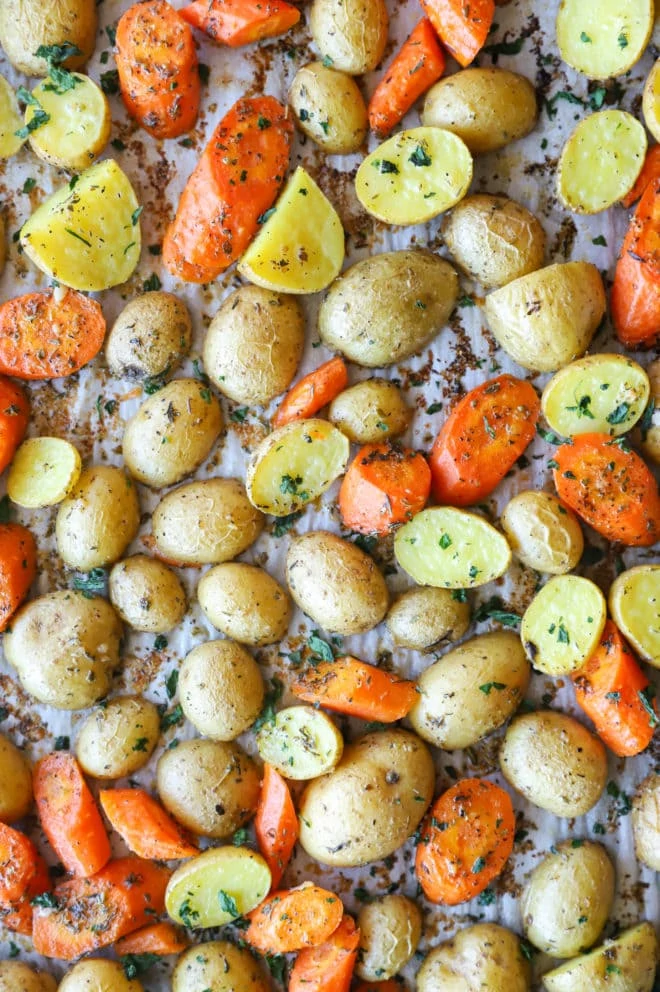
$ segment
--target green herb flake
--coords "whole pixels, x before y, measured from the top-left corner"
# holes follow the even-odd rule
[[[592,43],[592,39],[591,38],[586,32],[582,31],[580,35],[580,41],[583,43]]]
[[[276,716],[276,706],[283,693],[284,685],[279,678],[273,677],[270,681],[270,688],[264,698],[264,704],[261,713],[254,723],[252,729],[256,732],[267,723],[274,723]]]
[[[314,630],[308,639],[307,645],[310,650],[315,656],[323,661],[330,662],[334,661],[334,653],[330,644],[321,637],[318,631]]]
[[[472,866],[471,871],[473,874],[477,874],[484,870],[486,866],[486,862],[485,858],[480,856],[475,861]]]
[[[183,709],[179,703],[169,711],[164,714],[161,719],[160,728],[164,731],[174,726],[180,725],[184,719]]]
[[[154,650],[159,651],[163,651],[168,645],[168,640],[166,636],[161,634],[155,638],[154,643]]]
[[[432,164],[432,160],[427,153],[422,145],[418,144],[407,160],[417,167],[427,167]]]
[[[6,493],[0,500],[0,523],[8,523],[11,518],[12,510],[9,497]]]
[[[55,895],[51,892],[45,892],[33,897],[30,901],[30,904],[35,907],[55,909],[59,908],[59,904]]]
[[[179,669],[176,668],[171,671],[166,680],[165,684],[166,692],[168,699],[172,699],[175,695],[177,691],[179,678]]]
[[[591,401],[591,397],[588,395],[584,395],[578,400],[576,397],[576,404],[565,408],[570,412],[575,412],[578,419],[584,418],[589,419],[595,419],[590,407]]]
[[[101,90],[107,95],[115,95],[119,93],[120,86],[119,81],[119,74],[117,70],[113,69],[101,73],[100,80]]]
[[[218,900],[221,909],[235,918],[240,915],[235,899],[230,894],[223,890],[218,891]]]
[[[499,691],[503,690],[507,688],[506,684],[494,681],[483,684],[479,686],[479,690],[486,695],[490,695],[491,690],[495,689]]]
[[[70,740],[69,736],[64,735],[62,736],[57,736],[55,740],[54,747],[54,751],[66,751],[70,749]]]
[[[619,46],[622,50],[628,47],[629,42],[626,34],[623,30],[619,35],[617,40]]]
[[[156,273],[152,273],[143,283],[142,288],[144,292],[151,292],[158,291],[163,287],[160,279]]]
[[[644,708],[649,716],[649,723],[651,727],[656,727],[659,723],[654,704],[655,694],[655,689],[651,684],[642,690],[638,690],[637,695]]]
[[[82,592],[86,598],[91,598],[95,595],[102,594],[105,590],[107,575],[105,569],[101,568],[96,568],[83,575],[74,577],[73,582],[73,588],[78,591]]]
[[[448,549],[452,544],[452,539],[447,533],[443,533],[439,540],[439,546],[444,550]]]
[[[284,536],[294,525],[300,518],[302,514],[302,511],[297,511],[282,517],[276,518],[273,527],[273,535],[278,538]]]
[[[36,184],[36,180],[32,177],[28,177],[25,181],[22,188],[22,193],[27,194],[35,188]]]
[[[233,846],[239,847],[244,845],[248,842],[249,838],[249,831],[244,827],[236,830],[232,837],[232,842]]]
[[[381,174],[399,174],[399,170],[396,164],[386,159],[374,159],[371,166],[376,169]]]
[[[627,419],[630,413],[630,404],[626,402],[621,402],[606,418],[607,422],[612,425],[618,425],[624,423]]]
[[[180,906],[178,910],[178,915],[185,927],[194,927],[195,921],[199,919],[199,912],[193,909],[188,898]]]
[[[257,123],[259,130],[263,130],[267,129],[271,127],[271,121],[267,118],[266,118],[261,115],[259,115]]]
[[[145,953],[141,954],[130,954],[121,956],[120,960],[127,979],[132,980],[143,974],[147,971],[156,963],[161,960],[161,956],[151,953]]]
[[[199,63],[198,66],[198,73],[201,83],[205,85],[208,84],[210,77],[210,68],[207,64]]]
[[[598,236],[592,239],[592,244],[596,246],[600,246],[607,247],[607,242],[606,238],[602,235],[598,235]]]

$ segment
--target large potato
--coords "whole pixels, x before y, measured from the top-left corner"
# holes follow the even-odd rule
[[[388,36],[388,16],[385,0],[314,0],[311,8],[309,24],[314,42],[321,53],[336,69],[351,75],[360,75],[375,69],[383,56]]]
[[[328,418],[352,441],[360,444],[377,443],[405,432],[411,422],[413,411],[407,405],[400,389],[395,383],[379,378],[373,378],[361,382],[341,392],[331,403],[328,412]]]
[[[26,757],[7,736],[0,734],[0,823],[11,823],[25,816],[29,810],[33,800],[32,783],[32,775],[30,765]]]
[[[56,535],[58,551],[64,562],[71,567],[83,571],[105,566],[119,560],[137,533],[140,521],[140,510],[136,488],[129,477],[119,468],[98,464],[83,471],[75,487],[59,506],[56,521]]]
[[[116,613],[108,602],[100,598],[87,598],[82,592],[61,590],[36,598],[23,607],[13,618],[11,629],[5,632],[3,645],[6,658],[17,669],[22,686],[39,701],[59,709],[74,710],[87,708],[107,694],[113,672],[118,664],[122,626]]]
[[[124,969],[120,963],[99,958],[80,961],[66,974],[59,985],[58,992],[111,992],[143,992],[143,986],[139,980],[127,978]]]
[[[233,562],[219,565],[207,572],[201,579],[197,589],[198,599],[204,613],[216,629],[238,642],[254,646],[261,646],[279,641],[285,637],[291,617],[291,604],[287,593],[273,577],[260,567],[248,564]]]
[[[371,557],[353,544],[329,532],[314,531],[293,539],[288,550],[286,564],[286,579],[292,598],[301,609],[328,631],[346,635],[365,633],[380,623],[386,612],[389,598],[385,580]]]
[[[0,42],[10,62],[20,71],[31,76],[47,76],[48,68],[45,59],[34,54],[41,45],[50,46],[68,42],[78,47],[83,54],[69,58],[64,65],[68,68],[77,68],[85,64],[94,51],[97,21],[95,0],[3,0],[0,4]]]
[[[259,666],[248,652],[238,644],[229,639],[208,641],[198,645],[189,652],[180,668],[179,689],[181,705],[185,715],[200,733],[207,737],[222,741],[232,741],[251,726],[261,711],[264,697],[264,684]]]
[[[160,731],[160,715],[155,704],[141,697],[131,696],[120,696],[95,709],[87,718],[80,729],[76,742],[76,753],[79,763],[87,774],[100,779],[117,779],[134,774],[148,762],[158,742]]]
[[[418,737],[408,731],[389,729],[367,735],[346,747],[341,761],[333,772],[310,783],[303,794],[299,808],[301,845],[309,855],[324,864],[336,867],[352,867],[381,859],[395,852],[419,825],[432,799],[436,773],[430,753]]]
[[[439,642],[445,640],[452,641],[459,640],[467,631],[470,620],[470,608],[467,602],[456,598],[450,590],[432,587],[416,587],[405,592],[393,603],[386,617],[386,624],[395,644],[419,651],[429,651]]]
[[[332,284],[321,306],[319,314],[319,334],[324,343],[358,364],[369,367],[378,367],[393,364],[418,352],[433,339],[447,322],[456,302],[458,291],[458,277],[449,263],[428,251],[406,249],[372,256],[353,265]]]
[[[355,81],[345,73],[315,61],[303,66],[296,74],[289,90],[289,103],[295,115],[299,128],[318,145],[327,152],[333,154],[348,154],[358,151],[364,140],[368,127],[367,109],[362,94]]]
[[[23,962],[11,960],[2,960],[0,964],[0,992],[56,992],[57,982],[54,977],[44,972],[37,972]]]
[[[109,579],[109,598],[124,622],[136,630],[154,633],[165,633],[178,625],[186,613],[186,597],[184,587],[175,572],[162,562],[144,555],[135,555],[116,564],[111,571]]]
[[[211,941],[193,946],[178,959],[172,977],[172,992],[207,992],[211,989],[215,992],[269,992],[271,986],[261,972],[258,963],[248,950],[239,948],[228,941]]]
[[[636,853],[638,860],[656,872],[660,871],[660,775],[652,772],[637,787],[633,801],[632,824]]]
[[[123,441],[123,455],[129,472],[141,482],[154,488],[161,488],[172,485],[193,472],[208,456],[223,426],[223,418],[219,402],[210,389],[198,380],[183,378],[171,382],[147,399],[126,426]]]
[[[570,961],[556,969],[546,973],[543,977],[543,983],[548,992],[616,992],[652,992],[656,967],[658,942],[652,924],[645,922],[623,932],[614,940],[608,940],[600,947],[588,954]]]
[[[519,706],[529,682],[531,670],[519,637],[511,631],[497,631],[475,637],[447,653],[424,671],[418,681],[419,698],[408,715],[413,728],[425,740],[445,750],[455,750],[471,746],[507,721]]]
[[[357,920],[360,936],[356,973],[360,978],[371,981],[387,980],[397,974],[411,959],[416,950],[422,935],[422,915],[418,907],[411,899],[399,894],[389,894],[365,905],[360,909]]]
[[[146,292],[129,302],[114,323],[106,342],[106,360],[113,375],[137,379],[157,376],[173,371],[190,348],[192,337],[192,325],[190,315],[184,302],[173,294],[162,291]]]
[[[579,521],[573,512],[562,504],[554,495],[541,491],[528,490],[516,494],[509,502],[502,514],[500,522],[515,556],[526,566],[540,572],[552,574],[563,574],[572,570],[577,566],[584,549],[584,541]]]
[[[429,952],[417,975],[417,992],[482,992],[527,992],[531,987],[531,969],[521,950],[518,936],[505,928],[493,923],[481,923],[461,929],[453,939],[436,947]]]

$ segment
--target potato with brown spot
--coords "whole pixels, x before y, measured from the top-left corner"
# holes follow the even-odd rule
[[[184,302],[173,294],[162,291],[146,292],[127,304],[113,325],[106,342],[106,360],[113,375],[133,379],[165,375],[175,370],[190,348],[192,337],[192,324],[189,312]]]

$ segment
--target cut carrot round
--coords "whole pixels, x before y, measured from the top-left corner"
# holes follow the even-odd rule
[[[289,390],[273,418],[273,427],[279,427],[292,421],[313,417],[346,388],[348,381],[347,368],[342,358],[335,357],[304,377]]]
[[[158,802],[142,789],[129,788],[101,790],[99,794],[100,803],[113,828],[117,831],[132,852],[143,858],[159,860],[171,860],[193,856],[198,853],[197,847],[192,844],[181,827],[170,817]]]
[[[297,888],[277,891],[270,895],[250,916],[250,925],[243,937],[250,946],[262,953],[273,954],[296,952],[308,947],[315,947],[325,942],[342,922],[343,906],[341,900],[331,892],[311,883],[305,883]]]
[[[0,822],[0,923],[10,930],[30,935],[32,928],[33,910],[31,899],[51,888],[47,867],[32,841],[21,832]]]
[[[28,426],[30,411],[28,399],[22,388],[7,378],[0,375],[0,474],[4,471],[11,462],[19,445],[23,438]]]
[[[36,543],[31,532],[22,525],[14,523],[0,524],[0,632],[6,629],[16,611],[27,595],[30,587],[36,576],[37,568],[37,552]]]
[[[421,0],[422,7],[442,41],[462,67],[466,67],[472,62],[485,43],[492,24],[495,10],[495,0],[470,0],[469,4],[462,0]]]
[[[423,454],[388,442],[363,446],[345,474],[339,493],[339,508],[344,526],[360,533],[386,535],[394,526],[407,522],[423,509],[428,499],[431,487],[431,472]]]
[[[266,38],[275,37],[286,32],[300,20],[300,10],[283,0],[196,0],[180,11],[181,16],[195,27],[205,32],[213,41],[233,47],[240,47]]]
[[[289,978],[288,992],[349,992],[351,982],[357,958],[360,933],[351,917],[345,914],[338,927],[326,941],[318,946],[306,949],[298,954]]]
[[[258,846],[271,871],[271,886],[276,889],[292,855],[299,832],[298,820],[287,782],[273,767],[265,763],[260,795],[255,820],[255,827]]]
[[[299,676],[291,687],[295,696],[305,701],[331,710],[371,721],[390,723],[403,718],[410,712],[417,698],[417,690],[414,682],[401,679],[395,675],[355,658],[346,656],[331,662],[322,662]]]

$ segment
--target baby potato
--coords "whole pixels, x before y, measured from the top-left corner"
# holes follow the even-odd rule
[[[386,625],[395,644],[415,650],[425,652],[430,650],[441,641],[447,640],[452,641],[459,640],[467,631],[470,621],[470,608],[468,602],[457,600],[449,590],[432,587],[416,587],[405,592],[393,603],[386,617]]]
[[[341,392],[331,403],[328,412],[328,417],[350,441],[360,444],[377,443],[405,432],[410,424],[413,412],[407,405],[400,389],[397,385],[384,379],[373,378],[361,382]]]
[[[646,369],[650,386],[650,396],[654,405],[649,418],[650,422],[646,424],[641,432],[640,446],[645,456],[653,461],[656,465],[660,464],[660,359],[656,359]]]
[[[617,626],[643,659],[656,668],[660,668],[660,565],[639,565],[622,573],[616,578],[609,591],[609,606],[611,614]]]
[[[651,773],[638,785],[633,799],[632,824],[636,855],[638,860],[653,870],[660,871],[660,774]]]
[[[139,554],[117,563],[111,571],[109,579],[109,598],[122,620],[135,630],[154,633],[164,633],[176,627],[182,620],[186,611],[186,595],[182,584],[176,574],[161,561]]]
[[[93,711],[83,723],[76,740],[76,755],[81,766],[88,775],[101,779],[117,779],[131,775],[147,764],[158,742],[160,731],[160,717],[157,707],[151,702],[138,696],[119,696]]]
[[[189,351],[192,338],[192,321],[186,304],[175,295],[162,291],[147,292],[132,300],[125,306],[111,329],[106,342],[106,360],[113,375],[133,379],[160,376],[174,370]]]
[[[535,126],[538,114],[536,95],[533,85],[525,76],[501,68],[489,67],[464,69],[439,81],[427,92],[421,116],[423,125],[447,129],[461,138],[474,155],[495,151],[528,134]]]
[[[245,915],[261,903],[271,887],[271,872],[263,857],[245,846],[232,846],[210,848],[182,864],[173,874],[168,884],[165,897],[166,908],[172,919],[194,929],[221,926],[234,920],[239,915]],[[233,903],[217,898],[220,892],[225,893]]]
[[[291,602],[286,592],[275,579],[262,568],[250,564],[232,562],[219,565],[211,569],[201,579],[197,589],[198,600],[204,613],[215,628],[236,641],[253,646],[261,646],[273,643],[285,637],[291,617]]]
[[[58,504],[68,495],[79,480],[81,472],[81,457],[76,448],[63,438],[42,436],[25,439],[17,450],[11,463],[7,481],[7,491],[11,501],[22,507],[33,509]]]
[[[303,66],[296,74],[290,88],[288,99],[300,130],[329,154],[348,154],[358,151],[365,139],[368,127],[367,110],[361,92],[351,76],[316,61]]]
[[[326,714],[310,706],[297,705],[280,710],[272,721],[265,722],[257,734],[257,745],[261,759],[277,770],[283,777],[293,780],[305,780],[316,779],[332,771],[341,759],[344,746],[343,738],[333,722]]]
[[[600,80],[622,75],[630,69],[642,55],[649,41],[653,27],[653,0],[597,0],[586,4],[580,0],[562,0],[557,14],[556,27],[557,41],[562,59],[569,65],[591,78]]]
[[[157,489],[172,485],[193,472],[209,455],[223,427],[223,417],[219,402],[210,389],[197,379],[182,378],[171,382],[147,399],[126,426],[123,441],[123,455],[129,472],[142,483]]]
[[[260,773],[255,763],[236,744],[212,740],[195,739],[181,742],[175,749],[166,750],[160,758],[157,767],[157,787],[163,805],[181,824],[195,834],[220,839],[228,837],[247,822],[255,813],[260,791]]]
[[[248,500],[243,483],[237,479],[214,478],[186,484],[168,493],[155,508],[152,518],[152,530],[157,550],[164,558],[185,565],[218,564],[237,557],[253,544],[263,529],[264,517]]]
[[[30,133],[29,138],[30,146],[37,156],[52,165],[78,173],[84,171],[104,150],[110,138],[112,121],[109,103],[102,89],[87,75],[72,73],[70,79],[72,86],[65,88],[59,87],[49,76],[32,90],[33,103],[28,104],[25,111],[25,125],[29,128],[39,109],[47,114],[49,119]]]
[[[29,76],[47,76],[48,67],[45,59],[34,54],[40,46],[51,46],[67,42],[79,48],[82,54],[70,57],[64,64],[69,69],[80,68],[91,57],[95,47],[97,21],[95,0],[2,0],[0,7],[0,44],[9,60],[15,68]]]
[[[614,868],[605,850],[600,844],[576,839],[559,844],[534,870],[521,895],[520,908],[525,936],[535,946],[552,957],[571,958],[582,953],[598,940],[607,921],[614,902],[615,880]]]
[[[451,992],[474,992],[485,990],[492,992],[528,992],[531,987],[531,968],[521,951],[519,936],[495,923],[480,923],[460,930],[453,939],[433,948],[426,957],[417,975],[417,992],[437,992],[441,989]]]
[[[405,966],[415,953],[422,935],[422,915],[418,907],[411,899],[399,894],[389,894],[362,906],[358,914],[357,922],[360,933],[358,956],[355,971],[359,977],[368,981],[383,981],[393,977]]]
[[[385,0],[314,0],[311,7],[309,24],[313,40],[322,55],[338,70],[351,75],[361,75],[376,68],[381,60],[387,43],[389,22]]]
[[[563,505],[554,495],[541,491],[527,490],[517,494],[510,500],[502,514],[500,523],[514,554],[524,565],[539,572],[559,575],[571,571],[577,566],[584,549],[584,540],[579,522],[573,511]]]
[[[209,738],[221,741],[232,741],[252,725],[261,711],[264,697],[264,685],[260,669],[256,662],[246,650],[232,640],[212,640],[198,645],[188,653],[181,666],[178,686],[182,708],[186,716],[200,733]]]
[[[0,823],[12,823],[26,815],[30,808],[33,800],[31,767],[23,752],[7,737],[0,733]]]
[[[143,992],[143,986],[139,980],[127,978],[124,969],[120,963],[99,958],[95,959],[91,958],[78,962],[64,977],[59,985],[58,992],[107,992]]]
[[[58,986],[55,978],[47,973],[36,971],[23,962],[12,960],[2,960],[0,964],[0,992],[55,992]]]
[[[517,717],[507,729],[499,755],[501,769],[507,781],[533,804],[565,818],[580,816],[586,813],[596,804],[605,786],[607,775],[607,757],[602,743],[581,724],[568,715],[553,711],[538,711]]]
[[[8,159],[17,153],[24,143],[26,139],[17,136],[16,132],[22,128],[22,121],[17,97],[13,88],[4,76],[0,74],[0,160]],[[2,219],[3,230],[2,245],[2,264],[0,268],[0,273],[4,265],[6,247],[4,233],[4,215],[0,215]]]
[[[462,270],[486,289],[496,289],[543,266],[546,240],[544,230],[536,217],[523,206],[507,197],[476,194],[462,200],[445,219],[442,226],[442,234],[449,250]]]
[[[265,404],[287,389],[294,377],[303,352],[305,333],[305,318],[299,302],[293,297],[257,286],[246,285],[232,292],[223,302],[208,328],[204,342],[203,359],[206,372],[219,391],[235,402],[247,404]]]
[[[269,992],[270,985],[262,973],[257,962],[247,949],[242,949],[227,941],[211,941],[195,945],[178,958],[172,977],[172,992],[206,992],[209,988],[216,992]]]
[[[653,136],[656,142],[660,142],[660,58],[657,58],[647,78],[644,89],[643,98],[643,113],[646,126]]]
[[[574,959],[543,975],[543,983],[548,992],[633,992],[650,992],[654,984],[658,943],[652,923],[644,922],[623,932],[614,940],[609,940],[587,955]]]
[[[136,488],[126,474],[120,468],[104,465],[96,465],[84,470],[70,493],[59,505],[56,521],[56,536],[58,552],[67,566],[83,571],[105,566],[118,560],[136,535],[140,524],[140,510]]]
[[[536,670],[553,675],[569,674],[581,668],[595,651],[604,628],[607,617],[607,606],[604,596],[599,587],[589,580],[576,575],[561,575],[550,579],[537,593],[525,612],[522,620],[520,636],[528,656]]]

